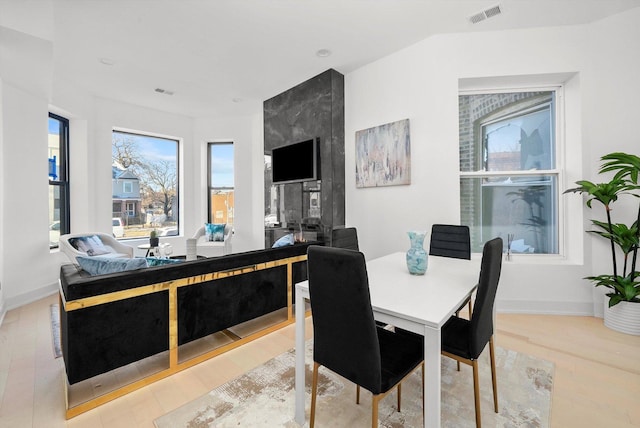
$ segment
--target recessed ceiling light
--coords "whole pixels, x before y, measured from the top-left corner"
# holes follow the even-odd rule
[[[332,52],[328,49],[321,49],[316,52],[316,56],[321,57],[326,57],[330,56]]]
[[[240,103],[244,100],[241,98],[239,98],[235,97],[237,98],[232,98],[232,102],[236,103]]]
[[[115,61],[109,58],[101,58],[100,57],[99,62],[104,65],[113,66],[115,63]]]

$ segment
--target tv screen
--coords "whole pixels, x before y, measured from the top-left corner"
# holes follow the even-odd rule
[[[318,171],[317,152],[317,146],[315,138],[304,141],[279,147],[272,149],[272,183],[277,184],[315,180],[319,179]]]

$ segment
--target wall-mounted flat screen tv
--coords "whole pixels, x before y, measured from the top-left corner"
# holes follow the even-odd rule
[[[319,169],[317,139],[310,139],[308,140],[299,142],[278,147],[273,149],[271,158],[272,168],[272,183],[277,184],[298,182],[316,180],[320,179]]]

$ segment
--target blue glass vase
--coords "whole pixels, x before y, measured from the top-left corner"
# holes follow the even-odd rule
[[[427,269],[427,252],[424,250],[423,245],[426,234],[424,231],[409,231],[408,233],[411,243],[411,247],[406,254],[406,260],[409,273],[413,275],[424,275]]]

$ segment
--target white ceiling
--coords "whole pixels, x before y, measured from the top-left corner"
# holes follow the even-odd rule
[[[5,14],[0,9],[0,26],[51,41],[53,46],[53,80],[64,79],[94,95],[190,116],[251,114],[260,111],[263,101],[330,68],[346,74],[370,62],[438,33],[486,31],[546,26],[585,24],[640,5],[639,0],[233,0],[0,0]],[[503,14],[474,25],[469,22],[469,16],[499,4]],[[314,54],[320,49],[329,49],[333,54],[323,59]],[[175,92],[172,96],[155,92],[155,87]],[[113,65],[102,64],[101,59],[112,61]]]

